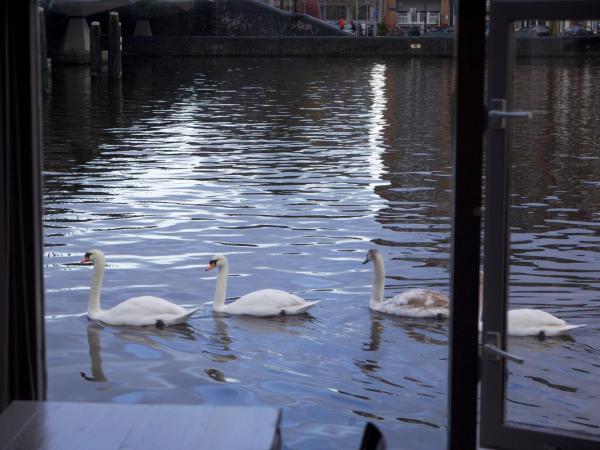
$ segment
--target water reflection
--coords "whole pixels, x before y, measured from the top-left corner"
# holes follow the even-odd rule
[[[283,333],[292,337],[305,335],[306,327],[315,321],[315,317],[308,313],[300,315],[282,316],[276,316],[263,318],[251,316],[229,316],[232,324],[250,331],[254,334],[271,336],[274,333]],[[219,320],[215,314],[215,321]]]
[[[164,350],[166,343],[171,340],[188,340],[195,341],[197,338],[193,328],[186,324],[182,324],[166,328],[144,327],[107,327],[95,322],[90,322],[87,326],[87,340],[89,351],[91,374],[89,377],[85,372],[80,372],[82,378],[88,381],[97,382],[108,381],[103,371],[102,360],[101,334],[110,332],[113,339],[116,338],[121,344],[138,355],[143,358],[147,357],[149,349],[154,349],[160,352]]]
[[[283,408],[283,438],[288,448],[355,448],[366,420],[377,420],[390,442],[407,442],[415,450],[445,447],[447,336],[446,322],[390,318],[368,312],[371,276],[358,265],[372,245],[390,254],[386,290],[390,296],[414,286],[447,291],[451,200],[450,101],[452,61],[437,59],[335,59],[185,59],[141,59],[125,64],[121,90],[114,93],[106,82],[91,83],[85,68],[56,67],[52,94],[45,97],[45,272],[50,400],[278,405]],[[597,63],[573,64],[545,62],[516,72],[517,82],[531,87],[522,93],[552,117],[552,126],[519,130],[545,150],[533,156],[524,150],[514,153],[519,196],[515,198],[515,303],[537,307],[587,326],[570,342],[510,341],[510,345],[549,345],[523,349],[532,379],[511,368],[519,393],[517,401],[539,405],[558,422],[595,423],[593,383],[588,382],[600,365],[593,332],[600,324],[594,293],[600,290],[598,267],[594,263],[598,250],[595,141],[600,124],[592,100],[574,103],[598,76]],[[78,313],[83,312],[89,286],[89,273],[64,265],[95,246],[103,248],[116,268],[103,292],[107,301],[150,293],[181,304],[202,304],[211,300],[215,282],[198,269],[215,252],[236,256],[232,298],[268,285],[322,301],[307,318],[264,319],[213,316],[209,303],[194,316],[187,329],[145,330],[101,328],[101,358],[109,380],[103,383],[73,383],[73,375],[88,366],[91,353]],[[576,396],[583,413],[567,417],[555,406]],[[564,143],[560,130],[577,129],[580,135]],[[555,389],[537,379],[556,385],[579,388],[576,393]],[[532,166],[541,181],[528,189]],[[519,414],[530,417],[530,406],[517,405]]]
[[[229,335],[227,322],[221,318],[219,314],[213,313],[214,330],[210,337],[213,342],[217,345],[221,346],[222,350],[230,351],[229,347],[232,341]]]
[[[511,364],[507,381],[507,421],[597,433],[600,428],[600,417],[589,402],[597,396],[597,389],[590,387],[591,376],[600,366],[600,350],[595,346],[598,320],[596,309],[599,271],[596,261],[599,248],[597,194],[589,187],[598,185],[597,133],[587,132],[600,126],[596,103],[587,92],[598,68],[598,61],[577,60],[567,64],[558,60],[519,60],[519,76],[515,78],[515,108],[536,111],[528,124],[515,123],[510,186],[511,208],[509,216],[511,253],[509,303],[513,308],[530,307],[542,309],[570,323],[588,324],[563,336],[543,340],[529,339],[509,339],[510,351],[523,356],[527,362],[521,367]],[[528,176],[533,167],[536,177]]]
[[[127,326],[111,327],[114,336],[120,340],[125,344],[129,343],[140,344],[146,347],[151,347],[161,349],[170,341],[186,340],[187,341],[196,341],[198,337],[195,330],[190,324],[180,324],[162,327],[156,327],[152,326],[144,327],[131,327]]]
[[[368,351],[378,351],[380,346],[382,334],[384,329],[384,327],[382,323],[381,314],[370,311],[371,321],[371,325],[370,336],[369,341],[363,343],[363,350]]]
[[[407,337],[419,343],[434,345],[447,345],[447,324],[445,320],[439,319],[418,319],[403,317],[392,317],[370,310],[371,326],[371,331],[369,340],[363,343],[363,350],[368,351],[378,351],[380,346],[385,327],[384,321],[388,322],[388,327],[400,327],[404,330]]]
[[[87,376],[84,372],[80,372],[82,378],[87,381],[98,382],[107,381],[107,380],[102,367],[102,363],[100,341],[100,332],[104,328],[96,324],[91,324],[87,326],[87,337],[89,349],[89,354],[91,366],[91,376]]]
[[[217,314],[213,315],[214,321],[214,329],[209,336],[210,343],[207,343],[208,348],[202,350],[202,354],[213,361],[222,363],[234,361],[238,358],[232,351],[230,347],[232,343],[232,341],[229,335],[228,326],[225,320],[221,319]]]
[[[430,319],[418,320],[412,319],[410,320],[399,320],[396,325],[402,327],[409,338],[417,342],[430,345],[448,345],[447,334],[447,324],[446,320]]]
[[[369,85],[371,89],[371,100],[368,131],[369,155],[367,160],[369,167],[371,178],[378,181],[383,179],[383,168],[381,158],[384,147],[384,130],[388,125],[385,119],[386,105],[387,100],[386,93],[386,64],[375,64],[371,69],[371,77],[369,81]],[[374,188],[376,184],[371,185]]]
[[[212,368],[208,369],[205,369],[205,373],[212,379],[218,382],[226,382],[227,380],[223,372],[217,369],[213,369]]]

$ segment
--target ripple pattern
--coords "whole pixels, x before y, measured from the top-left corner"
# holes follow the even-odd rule
[[[86,68],[56,66],[51,94],[45,100],[45,264],[49,397],[56,400],[163,403],[276,405],[283,409],[283,438],[286,449],[356,448],[366,420],[378,423],[390,443],[410,442],[413,449],[444,448],[446,436],[447,324],[440,321],[396,318],[368,312],[372,268],[361,264],[368,249],[377,246],[387,260],[386,292],[390,296],[412,286],[447,291],[451,204],[451,61],[435,59],[200,59],[138,60],[124,67],[123,84],[91,83]],[[570,92],[587,88],[582,83],[600,71],[561,62],[560,68],[524,64],[517,73],[523,107],[544,97],[542,109],[552,112],[529,129],[518,129],[513,188],[511,303],[539,307],[568,319],[589,324],[570,340],[511,340],[510,347],[527,358],[527,368],[510,368],[508,409],[511,419],[589,431],[600,425],[593,379],[600,369],[598,296],[599,284],[598,193],[600,166],[594,154],[599,126],[598,93],[571,115]],[[102,303],[108,306],[135,295],[157,295],[183,305],[204,305],[188,325],[160,330],[104,327],[88,323],[85,314],[91,271],[74,263],[90,248],[101,248],[108,257]],[[228,297],[232,299],[253,290],[271,286],[321,301],[310,316],[263,319],[213,316],[210,305],[216,278],[203,270],[214,253],[227,254],[231,268]],[[533,163],[538,167],[542,181],[525,176]],[[578,138],[564,142],[566,129],[582,130]],[[542,92],[523,89],[533,78]]]

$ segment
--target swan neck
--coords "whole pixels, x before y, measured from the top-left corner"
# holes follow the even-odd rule
[[[374,268],[373,277],[372,296],[370,301],[371,305],[383,302],[384,290],[384,286],[385,272],[384,263],[382,258],[378,253],[373,261]]]
[[[103,279],[105,268],[105,262],[103,258],[96,258],[96,261],[94,263],[93,274],[90,292],[89,296],[88,309],[88,315],[91,319],[101,311],[100,304],[100,295]]]
[[[228,265],[224,265],[219,268],[219,274],[217,280],[213,301],[213,310],[218,312],[219,311],[223,311],[225,304],[228,270]]]

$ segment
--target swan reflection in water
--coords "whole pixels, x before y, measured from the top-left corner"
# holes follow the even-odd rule
[[[363,343],[363,350],[368,351],[378,351],[379,349],[383,333],[385,328],[383,324],[384,320],[391,324],[391,326],[400,327],[405,330],[406,336],[418,343],[438,345],[447,345],[447,323],[441,320],[429,318],[416,319],[386,315],[375,311],[370,311],[371,327],[369,339]],[[440,335],[439,339],[431,335]]]
[[[155,327],[151,326],[147,327],[122,326],[118,327],[107,327],[115,332],[114,336],[120,340],[139,344],[159,350],[165,346],[163,341],[176,342],[180,339],[187,341],[197,341],[198,334],[194,327],[187,323],[163,327]]]
[[[243,328],[243,330],[258,334],[282,333],[289,334],[294,336],[299,335],[303,335],[307,333],[305,326],[315,321],[315,317],[309,313],[305,313],[301,315],[281,315],[263,318],[246,315],[226,316],[213,315],[214,319],[230,318],[229,323],[233,328]]]
[[[447,345],[447,325],[445,321],[429,318],[416,319],[389,315],[374,311],[369,311],[371,323],[369,338],[363,342],[362,350],[368,352],[378,352],[383,341],[383,335],[385,330],[385,326],[402,327],[406,332],[406,336],[420,344],[433,345],[438,346]],[[355,359],[354,363],[362,372],[370,378],[376,379],[389,385],[402,388],[403,386],[375,375],[381,368],[381,366],[375,355],[364,360]],[[431,334],[439,334],[444,338],[436,338],[431,336]]]
[[[314,317],[309,314],[290,316],[277,316],[266,318],[259,318],[251,316],[237,315],[236,316],[224,315],[220,313],[213,313],[214,330],[209,335],[208,349],[202,350],[202,353],[208,358],[216,362],[229,362],[238,359],[231,348],[233,340],[230,334],[230,326],[235,333],[238,329],[246,338],[248,334],[257,335],[268,335],[274,333],[283,333],[295,336],[304,335],[307,331],[303,328],[305,324],[314,322]]]
[[[108,327],[111,331],[115,331],[114,336],[118,339],[127,342],[132,342],[157,349],[162,350],[163,344],[157,342],[156,338],[167,340],[179,339],[192,340],[196,341],[196,334],[191,326],[187,324],[180,324],[180,325],[163,328],[147,327],[143,328],[133,327]],[[80,372],[81,377],[86,381],[95,382],[103,382],[108,380],[104,373],[102,365],[101,346],[100,334],[107,328],[96,322],[90,322],[87,326],[87,338],[89,350],[91,375],[88,375],[84,372]]]
[[[447,322],[441,320],[428,318],[426,319],[417,320],[405,318],[399,318],[394,320],[393,325],[403,328],[406,332],[406,336],[414,341],[422,344],[437,345],[448,345],[447,333],[448,331]]]
[[[378,351],[381,343],[381,339],[384,328],[382,321],[382,316],[377,313],[370,312],[371,324],[370,335],[369,340],[363,343],[363,350],[368,351]]]
[[[81,377],[86,381],[99,382],[108,381],[103,371],[100,349],[100,331],[104,328],[96,323],[87,325],[87,336],[91,366],[91,376],[87,376],[85,372],[80,372]]]
[[[267,318],[242,315],[223,315],[219,313],[213,313],[214,328],[208,331],[208,339],[206,347],[202,350],[202,354],[211,361],[218,363],[226,363],[233,362],[239,359],[239,354],[244,355],[243,360],[257,359],[261,359],[270,353],[269,340],[263,337],[280,333],[294,337],[304,335],[308,332],[305,325],[314,322],[315,318],[309,314],[286,316],[276,316]],[[205,374],[214,381],[231,383],[240,381],[236,378],[225,374],[223,365],[219,368],[211,367],[204,369]],[[280,370],[284,369],[276,363],[264,362],[263,367],[269,366]],[[228,366],[233,373],[239,372],[239,367]]]
[[[209,331],[207,346],[208,348],[202,350],[201,352],[205,357],[214,362],[221,363],[235,362],[238,358],[232,351],[230,347],[233,341],[229,333],[229,328],[225,320],[215,314],[213,318],[214,327],[212,331]],[[237,379],[226,376],[224,372],[218,369],[209,367],[204,369],[204,373],[213,380],[221,383],[234,382],[239,382]]]
[[[230,348],[232,341],[226,321],[216,315],[213,317],[214,329],[208,334],[209,341],[206,343],[208,348],[201,351],[203,355],[212,361],[221,363],[234,361],[238,358],[232,352]]]

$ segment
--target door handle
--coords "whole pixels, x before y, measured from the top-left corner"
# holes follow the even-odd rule
[[[510,353],[499,348],[500,334],[496,332],[487,332],[486,336],[486,342],[483,346],[484,352],[488,353],[492,359],[497,361],[503,358],[514,362],[519,364],[523,364],[525,360],[521,357]]]
[[[533,114],[529,111],[506,111],[506,99],[491,99],[491,107],[488,113],[488,118],[490,121],[490,127],[496,129],[504,129],[506,126],[506,119],[514,119],[519,118],[530,119]]]
[[[501,350],[493,344],[488,343],[484,345],[484,350],[489,353],[493,353],[497,359],[502,358],[507,359],[516,363],[523,364],[524,362],[524,358],[517,356],[505,351]]]

